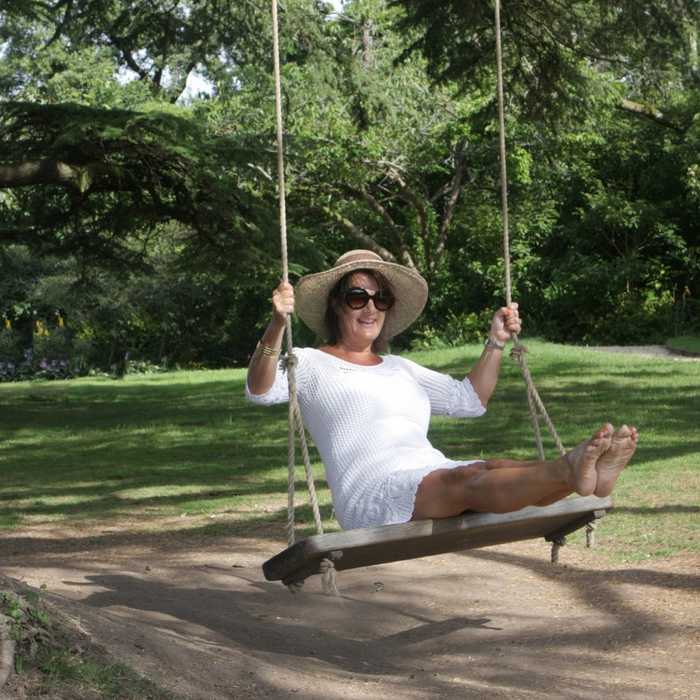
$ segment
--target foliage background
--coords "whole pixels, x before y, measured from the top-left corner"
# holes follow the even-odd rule
[[[69,359],[71,373],[131,367],[222,366],[244,364],[267,320],[270,292],[279,275],[270,36],[267,8],[253,2],[152,2],[51,0],[47,2],[6,2],[0,12],[0,290],[0,379],[27,374]],[[577,344],[654,342],[700,330],[699,284],[700,210],[700,71],[698,61],[699,3],[582,1],[568,4],[514,0],[504,4],[511,224],[514,294],[523,307],[528,333]],[[292,277],[321,269],[347,248],[366,247],[421,271],[429,281],[432,296],[422,320],[395,344],[423,348],[472,342],[483,335],[489,310],[503,302],[492,9],[489,2],[351,0],[338,12],[331,4],[309,0],[288,0],[282,9],[282,48]],[[194,74],[207,81],[208,91],[196,93],[185,87]],[[301,327],[299,342],[314,342]]]

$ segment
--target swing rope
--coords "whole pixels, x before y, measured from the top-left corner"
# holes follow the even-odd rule
[[[500,14],[500,0],[495,0],[495,26],[497,81],[497,93],[499,128],[499,147],[503,248],[505,293],[507,306],[512,303],[512,283],[509,232],[509,218],[506,153],[506,140],[503,74],[502,37]],[[560,453],[565,455],[565,450],[535,386],[528,367],[526,357],[527,349],[521,343],[517,335],[513,337],[514,345],[511,355],[520,366],[527,389],[528,403],[535,436],[536,445],[540,459],[544,460],[545,456],[540,427],[540,417],[543,419]]]
[[[506,139],[503,73],[502,32],[501,23],[500,0],[495,0],[495,30],[499,132],[499,147],[501,198],[505,294],[507,306],[512,302],[512,283],[509,232],[509,216],[506,154]],[[527,349],[516,334],[513,338],[514,345],[510,354],[519,366],[526,385],[529,411],[537,450],[540,460],[545,460],[545,455],[540,424],[540,420],[543,420],[560,454],[564,455],[566,451],[555,427],[540,397],[531,375],[526,358]],[[551,561],[557,563],[559,548],[566,543],[563,538],[552,543]],[[594,539],[595,521],[586,525],[586,540],[589,547],[593,545]]]
[[[295,371],[297,360],[293,352],[292,320],[288,315],[285,326],[285,334],[287,350],[286,368],[289,388],[288,469],[288,502],[287,537],[289,546],[295,543],[295,429],[298,433],[310,501],[317,532],[323,535],[323,528],[310,459],[306,434],[298,401]],[[512,283],[509,232],[503,70],[500,12],[500,0],[495,0],[495,25],[499,143],[505,296],[507,305],[512,304]],[[281,81],[279,47],[278,1],[272,0],[273,64],[274,68],[279,216],[283,281],[288,282],[288,258],[285,186],[284,141],[281,95]],[[528,405],[538,454],[541,460],[545,460],[540,421],[544,422],[561,455],[565,455],[565,450],[554,425],[540,397],[531,375],[526,358],[527,349],[516,334],[513,338],[514,345],[510,355],[520,367],[527,390]],[[322,581],[324,593],[338,596],[333,559],[327,558],[321,562]],[[552,562],[558,561],[558,550],[564,543],[563,539],[552,543]],[[593,544],[593,524],[587,526],[587,544]],[[303,583],[288,584],[289,591],[296,592],[302,587]]]
[[[297,396],[296,375],[297,359],[293,352],[293,339],[291,317],[287,315],[285,325],[285,331],[287,351],[286,369],[289,390],[288,431],[288,502],[287,537],[289,546],[295,543],[295,447],[294,430],[298,432],[310,500],[317,533],[323,535],[323,528],[309,455],[308,444]],[[285,283],[289,281],[286,210],[286,192],[284,158],[284,140],[281,95],[281,77],[279,53],[279,29],[277,0],[272,0],[273,65],[274,69],[277,155],[278,193],[282,267],[282,278]],[[329,558],[322,561],[322,582],[324,593],[339,596],[335,580],[335,566]],[[301,589],[303,582],[287,586],[292,593]]]

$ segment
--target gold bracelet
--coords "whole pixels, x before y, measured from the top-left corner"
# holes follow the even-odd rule
[[[268,345],[263,343],[259,341],[256,347],[256,354],[263,355],[267,357],[276,358],[281,354],[281,350]]]

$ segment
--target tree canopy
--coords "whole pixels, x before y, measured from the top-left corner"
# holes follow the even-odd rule
[[[145,357],[168,356],[213,364],[244,360],[267,313],[267,298],[279,272],[269,8],[256,2],[91,0],[8,0],[0,11],[0,260],[9,275],[0,308],[8,323],[29,328],[27,318],[70,305],[75,335],[93,338],[97,354],[112,355],[132,342]],[[507,97],[508,156],[515,292],[527,310],[530,328],[551,338],[577,341],[658,338],[698,319],[700,223],[700,75],[698,61],[698,3],[687,0],[635,2],[506,0],[502,5]],[[401,342],[418,345],[470,341],[483,334],[482,309],[500,303],[502,294],[493,3],[480,1],[352,0],[341,11],[316,0],[288,0],[281,9],[283,81],[292,273],[320,269],[348,247],[365,247],[420,270],[431,283],[430,304],[422,320]],[[159,290],[177,303],[154,303]],[[91,288],[95,307],[78,299]],[[36,267],[25,264],[27,253],[43,262]],[[194,76],[205,90],[185,89]]]
[[[646,97],[668,88],[671,79],[698,87],[700,82],[697,41],[700,6],[696,0],[648,1],[629,0],[613,3],[603,0],[576,0],[564,4],[554,0],[507,0],[501,3],[506,79],[511,97],[520,101],[526,112],[540,117],[552,112],[556,117],[566,108],[585,107],[598,92],[594,80],[603,72],[616,77],[622,97]],[[436,3],[429,0],[393,0],[393,4],[406,9],[399,26],[408,31],[417,31],[417,36],[405,49],[404,56],[418,50],[426,56],[431,76],[442,81],[455,81],[463,85],[482,80],[490,81],[495,51],[495,29],[493,4],[479,0],[446,0]],[[640,112],[652,116],[653,110]]]

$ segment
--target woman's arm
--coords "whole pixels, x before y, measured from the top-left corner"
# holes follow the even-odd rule
[[[247,379],[247,385],[250,392],[255,395],[261,395],[267,393],[273,385],[277,369],[277,362],[281,349],[282,341],[285,329],[286,316],[294,311],[294,290],[290,283],[281,282],[273,293],[272,298],[273,311],[272,318],[251,358],[248,368]]]
[[[478,362],[467,375],[482,404],[485,408],[492,395],[498,380],[505,343],[521,331],[521,324],[517,303],[513,303],[509,306],[500,308],[493,317],[487,343]]]

